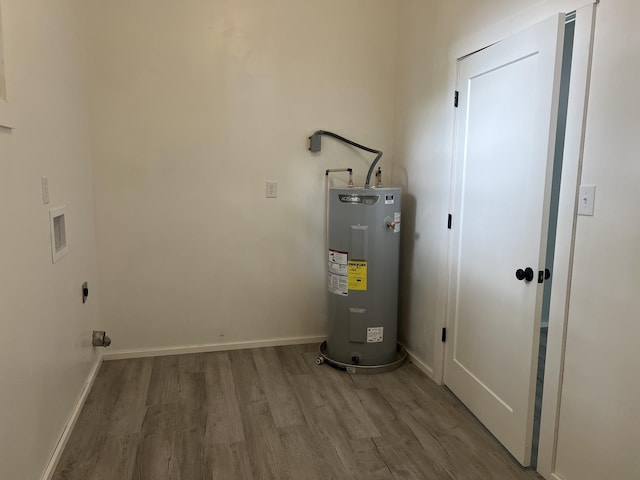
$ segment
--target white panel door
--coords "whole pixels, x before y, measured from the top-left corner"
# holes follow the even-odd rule
[[[450,288],[447,320],[448,338],[445,350],[445,383],[486,426],[520,463],[527,466],[530,460],[538,345],[543,286],[538,280],[538,272],[544,270],[561,67],[565,15],[558,15],[462,60],[459,65],[459,104],[457,120],[454,183]],[[517,279],[516,270],[533,270],[531,281]]]

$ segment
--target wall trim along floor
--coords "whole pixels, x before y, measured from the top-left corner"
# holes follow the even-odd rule
[[[427,365],[408,349],[406,345],[402,344],[406,351],[411,362],[421,371],[428,377],[436,383],[441,385],[441,382],[437,381],[434,377],[434,372],[433,368]]]
[[[182,346],[133,350],[114,350],[108,351],[103,354],[104,361],[137,358],[186,354],[234,350],[258,348],[313,343],[320,343],[327,338],[324,336],[312,336],[310,337],[291,337],[254,341],[247,341],[223,343]]]
[[[63,429],[57,444],[43,473],[41,479],[44,480],[49,480],[51,479],[72,432],[81,412],[89,393],[91,390],[103,359],[100,355],[95,361],[90,370],[84,385],[76,402]]]

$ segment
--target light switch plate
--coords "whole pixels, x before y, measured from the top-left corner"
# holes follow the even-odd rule
[[[596,185],[581,185],[579,189],[578,210],[578,215],[589,216],[594,216],[594,211]]]

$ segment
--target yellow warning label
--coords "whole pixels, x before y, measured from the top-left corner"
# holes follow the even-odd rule
[[[368,262],[364,261],[353,260],[348,262],[348,290],[354,290],[367,291],[367,263]]]

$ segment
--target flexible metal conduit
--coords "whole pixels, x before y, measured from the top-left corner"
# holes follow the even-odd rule
[[[376,165],[384,153],[379,150],[374,149],[364,146],[330,131],[318,130],[309,138],[310,142],[310,151],[315,152],[320,151],[320,136],[330,136],[342,142],[368,152],[378,154],[371,164],[368,171],[364,187],[366,189],[370,188],[370,181]]]

